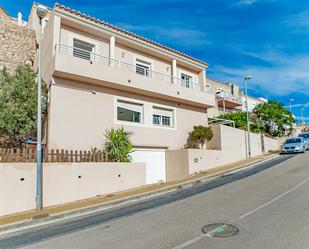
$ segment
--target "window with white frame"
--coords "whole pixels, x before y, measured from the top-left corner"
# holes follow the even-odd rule
[[[151,69],[151,64],[152,63],[148,62],[138,59],[136,59],[136,73],[141,75],[148,76],[149,78]]]
[[[181,85],[184,87],[188,88],[192,88],[193,86],[193,80],[192,76],[187,75],[182,73],[181,76]]]
[[[153,125],[160,126],[170,127],[174,127],[174,112],[172,109],[168,109],[159,107],[153,106]]]
[[[137,123],[143,123],[143,104],[135,103],[121,100],[117,100],[117,120],[122,121],[132,122]]]
[[[81,58],[87,60],[91,60],[91,55],[94,51],[94,45],[84,41],[74,38],[73,41],[73,56]]]

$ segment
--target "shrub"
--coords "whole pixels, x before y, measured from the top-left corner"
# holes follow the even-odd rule
[[[213,136],[213,133],[210,127],[206,127],[199,125],[201,126],[195,126],[193,127],[194,129],[191,133],[190,135],[193,142],[196,142],[200,144],[202,150],[203,148],[203,147],[206,142],[211,140]]]
[[[131,159],[130,152],[132,152],[132,145],[130,141],[130,135],[133,133],[123,130],[125,129],[121,128],[114,130],[116,129],[107,130],[105,133],[106,140],[105,145],[105,151],[111,160],[115,162],[131,162]]]

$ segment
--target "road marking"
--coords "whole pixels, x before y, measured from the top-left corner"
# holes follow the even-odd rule
[[[305,179],[290,189],[283,193],[282,193],[271,200],[246,213],[240,216],[235,220],[234,221],[240,220],[245,218],[268,206],[274,203],[282,198],[287,195],[296,190],[304,184],[309,180],[309,178],[307,178]],[[194,243],[199,241],[203,238],[211,237],[209,236],[211,232],[211,231],[207,234],[202,234],[193,238],[193,239],[187,241],[171,249],[181,249],[185,248]]]
[[[202,235],[197,236],[194,238],[185,242],[185,243],[179,245],[171,249],[181,249],[185,248],[194,243],[199,241],[200,240],[204,237],[205,237],[205,234],[200,234]]]
[[[300,187],[309,180],[309,178],[307,178],[295,186],[283,193],[277,196],[271,200],[265,203],[250,211],[240,216],[239,216],[237,220],[240,220],[245,218],[266,207],[274,203],[280,199],[294,191]]]

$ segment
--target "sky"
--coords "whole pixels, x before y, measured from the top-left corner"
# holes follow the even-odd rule
[[[120,0],[116,1],[92,0],[83,1],[79,0],[63,0],[59,3],[118,26],[186,53],[208,63],[207,77],[221,81],[238,83],[242,89],[244,75],[251,74],[253,79],[248,82],[249,90],[249,95],[281,101],[288,109],[291,101],[292,112],[296,117],[300,117],[302,108],[305,120],[309,124],[309,0],[303,0]],[[0,0],[0,6],[4,7],[11,16],[17,16],[18,11],[22,12],[24,20],[28,18],[32,3],[30,0]],[[50,0],[41,0],[41,4],[51,7],[56,3]]]

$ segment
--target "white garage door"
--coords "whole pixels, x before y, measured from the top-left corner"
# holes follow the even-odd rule
[[[134,150],[131,154],[133,162],[146,162],[146,183],[148,184],[161,182],[166,180],[165,163],[165,149],[155,149],[139,148]]]

